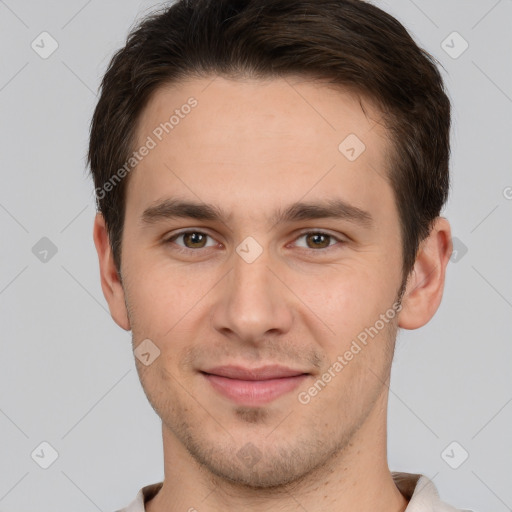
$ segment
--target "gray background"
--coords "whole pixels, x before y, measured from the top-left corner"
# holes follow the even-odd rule
[[[46,1],[0,0],[0,128],[2,185],[0,189],[1,260],[0,283],[0,511],[112,511],[129,504],[141,486],[161,480],[163,473],[160,422],[145,398],[136,373],[130,335],[112,322],[100,286],[97,258],[92,239],[94,208],[93,186],[84,168],[88,131],[99,81],[114,51],[122,45],[131,25],[159,3],[139,0],[90,0]],[[415,39],[444,65],[443,73],[453,102],[452,161],[452,192],[445,214],[451,221],[458,251],[450,264],[444,300],[436,317],[423,329],[400,333],[392,375],[389,411],[389,459],[391,470],[421,472],[434,480],[444,500],[458,507],[497,512],[512,510],[512,387],[510,365],[512,358],[512,249],[511,236],[512,202],[511,144],[512,122],[512,0],[447,1],[395,0],[375,3],[397,17],[409,29]],[[49,38],[40,43],[42,31],[47,31],[60,46],[45,60],[31,48],[32,41],[51,49]],[[46,440],[59,454],[48,470],[39,466],[50,461],[52,451],[39,445]],[[456,30],[470,44],[467,50],[456,58],[449,56],[461,52],[463,40],[449,35]],[[45,236],[56,246],[56,254],[41,252],[49,246]]]

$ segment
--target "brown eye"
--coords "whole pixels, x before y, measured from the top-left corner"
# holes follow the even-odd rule
[[[215,240],[209,235],[205,233],[198,231],[186,231],[177,234],[169,238],[166,242],[168,244],[173,244],[177,245],[180,249],[178,250],[188,250],[201,249],[209,247],[215,245]],[[211,241],[208,245],[207,243],[209,237]],[[179,242],[180,239],[183,242]]]
[[[344,239],[341,239],[335,236],[325,232],[310,231],[302,233],[296,240],[298,240],[295,242],[297,246],[307,250],[315,250],[317,251],[325,249],[329,250],[333,246],[337,245],[341,245],[344,243]],[[305,241],[299,244],[297,241],[302,239]]]
[[[189,232],[182,234],[185,245],[189,248],[201,248],[205,246],[207,235],[197,232]]]
[[[330,235],[321,233],[313,233],[305,235],[307,242],[309,248],[315,249],[328,247],[330,244],[330,239],[332,238]]]

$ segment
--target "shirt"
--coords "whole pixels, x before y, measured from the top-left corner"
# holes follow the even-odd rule
[[[441,501],[437,490],[433,482],[423,475],[399,472],[392,472],[392,476],[396,486],[409,502],[405,512],[473,512],[469,510],[459,510]],[[155,496],[163,485],[163,481],[142,487],[136,497],[129,506],[115,512],[145,512],[145,503]]]

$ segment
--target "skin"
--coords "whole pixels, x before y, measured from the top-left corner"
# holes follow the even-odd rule
[[[102,288],[115,323],[132,332],[133,348],[149,337],[161,353],[148,367],[135,359],[144,392],[162,421],[165,478],[162,490],[145,507],[150,512],[197,510],[204,511],[251,511],[404,511],[408,501],[395,486],[387,462],[386,416],[390,370],[397,328],[415,329],[427,323],[440,305],[448,260],[452,249],[449,223],[438,217],[429,236],[422,243],[402,301],[402,310],[305,405],[298,400],[350,347],[352,341],[396,303],[403,276],[399,217],[392,189],[386,178],[388,139],[377,108],[365,100],[365,115],[356,95],[300,78],[257,80],[208,77],[188,80],[158,90],[143,112],[137,131],[139,144],[192,95],[199,103],[138,165],[129,177],[122,248],[121,282],[115,268],[102,214],[97,214],[93,236],[99,257]],[[244,408],[216,392],[199,371],[227,363],[254,367],[276,363],[310,373],[300,387],[264,405]],[[314,202],[337,197],[372,215],[371,226],[346,219],[318,219],[272,225],[268,218],[276,210],[299,200]],[[145,209],[168,196],[215,204],[230,214],[226,222],[174,218],[146,224],[140,220]],[[367,149],[352,163],[337,148],[351,132],[365,143]],[[235,250],[248,235],[254,238],[262,249],[260,257],[248,264]],[[248,442],[257,461],[251,465],[236,455]],[[204,238],[169,237],[186,228],[209,236]],[[333,236],[325,239],[314,238],[319,231]]]

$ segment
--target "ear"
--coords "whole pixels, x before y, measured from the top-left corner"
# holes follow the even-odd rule
[[[123,287],[120,280],[115,266],[107,229],[103,215],[101,213],[97,213],[95,218],[93,232],[93,237],[99,260],[102,291],[109,306],[110,313],[115,322],[123,329],[128,330],[131,328],[126,307]]]
[[[442,298],[444,287],[446,270],[453,248],[449,222],[444,218],[438,217],[435,221],[429,236],[421,242],[413,269],[408,278],[406,288],[402,302],[402,308],[397,319],[399,327],[407,329],[416,329],[426,324],[433,317],[439,306]]]

